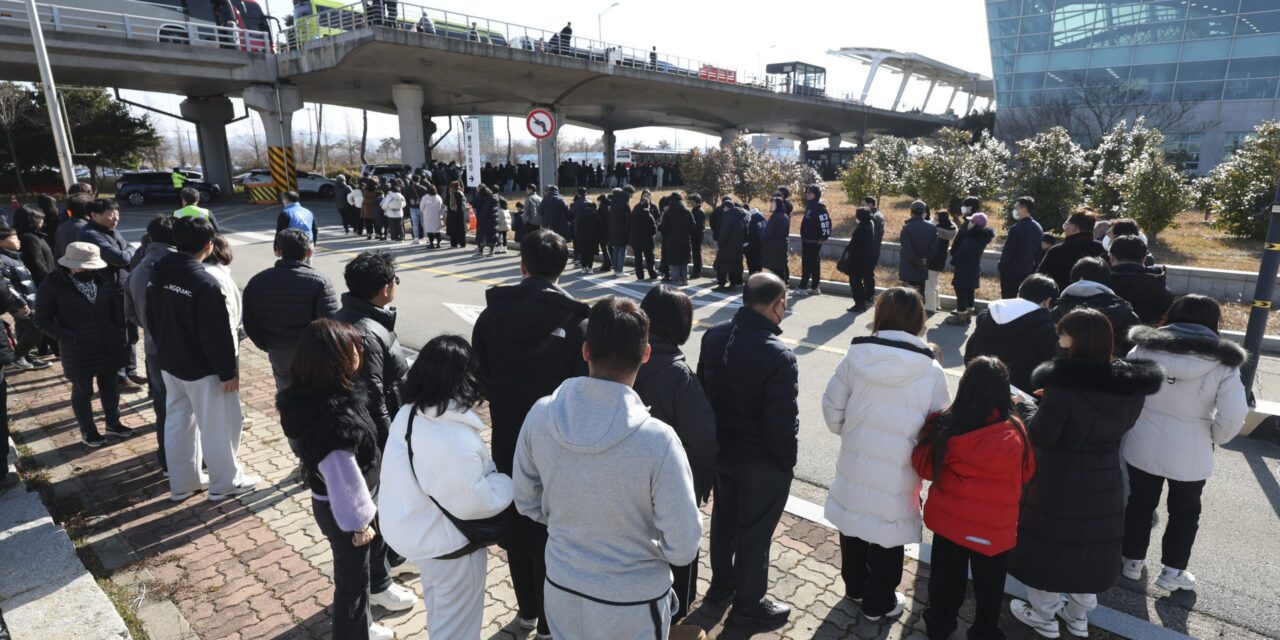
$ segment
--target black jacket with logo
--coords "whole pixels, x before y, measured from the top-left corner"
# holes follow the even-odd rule
[[[225,299],[218,281],[196,260],[188,254],[177,252],[158,261],[152,270],[146,308],[147,325],[155,335],[161,369],[180,379],[191,381],[214,375],[224,382],[238,377],[236,337],[232,332]]]

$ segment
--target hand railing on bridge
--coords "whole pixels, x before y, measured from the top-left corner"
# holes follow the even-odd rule
[[[196,46],[209,46],[255,52],[266,52],[270,50],[270,35],[265,32],[198,22],[188,22],[176,11],[173,19],[115,13],[75,7],[41,3],[36,6],[43,30],[47,33],[85,33],[115,36],[126,39],[184,44]],[[28,27],[27,4],[20,0],[0,0],[0,25]]]

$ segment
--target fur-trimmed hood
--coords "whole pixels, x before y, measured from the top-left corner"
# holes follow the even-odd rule
[[[1241,346],[1229,340],[1222,338],[1208,329],[1197,325],[1176,323],[1160,328],[1136,326],[1131,329],[1129,335],[1131,341],[1136,345],[1150,350],[1159,351],[1180,355],[1190,355],[1214,360],[1229,367],[1239,367],[1247,360],[1248,354]]]
[[[1158,392],[1165,377],[1164,373],[1159,365],[1151,361],[1139,360],[1134,361],[1114,360],[1108,363],[1089,360],[1059,358],[1039,366],[1032,375],[1032,386],[1037,389],[1055,386],[1077,391],[1106,393],[1121,396],[1147,396]]]

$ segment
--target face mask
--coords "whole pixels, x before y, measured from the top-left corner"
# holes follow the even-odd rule
[[[961,213],[964,215],[968,215],[970,212],[970,207],[965,206],[967,207],[961,207]]]
[[[86,271],[84,272],[80,272],[73,274],[74,278],[82,282],[89,282],[95,280],[95,273],[92,271]]]

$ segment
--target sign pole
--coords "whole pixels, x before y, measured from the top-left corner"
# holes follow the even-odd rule
[[[26,0],[27,13],[38,67],[44,92],[65,191],[68,193],[76,179],[67,131],[58,102],[56,90],[37,8],[34,0]]]
[[[1241,368],[1242,379],[1250,406],[1257,406],[1253,390],[1254,380],[1260,355],[1268,317],[1271,311],[1275,283],[1280,263],[1280,185],[1278,183],[1273,203],[1270,208],[1270,218],[1264,253],[1262,257],[1255,289],[1253,304],[1250,313],[1243,347],[1249,352],[1249,357]]]
[[[542,192],[548,186],[557,184],[559,162],[557,141],[558,135],[557,116],[548,108],[534,108],[529,113],[526,119],[526,125],[529,132],[538,142],[538,173],[539,179],[538,192]]]
[[[463,141],[464,165],[466,176],[466,186],[473,189],[481,185],[481,161],[479,128],[477,118],[462,118],[463,130]]]

